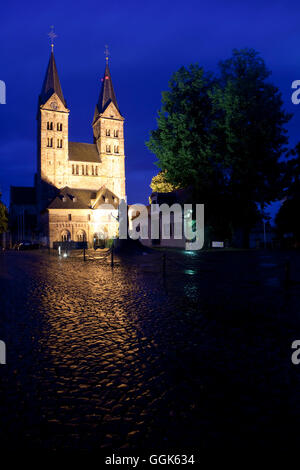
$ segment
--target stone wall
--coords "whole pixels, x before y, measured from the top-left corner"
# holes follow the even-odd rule
[[[106,209],[52,209],[48,209],[48,222],[45,220],[49,227],[49,244],[51,248],[54,241],[62,241],[65,234],[69,233],[69,240],[76,241],[82,241],[80,237],[83,231],[85,239],[88,243],[89,247],[93,246],[93,239],[95,233],[104,235],[105,237],[110,238],[118,235],[118,223],[115,218],[117,215],[117,210],[113,211]]]

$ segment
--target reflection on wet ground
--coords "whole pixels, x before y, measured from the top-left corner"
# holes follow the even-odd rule
[[[116,258],[116,266],[112,270],[108,261],[85,262],[81,260],[64,259],[33,252],[9,252],[2,254],[0,259],[1,305],[0,336],[7,344],[7,366],[1,366],[0,434],[2,447],[50,449],[95,449],[184,448],[213,449],[225,447],[274,445],[290,432],[296,440],[300,408],[298,403],[300,368],[291,364],[291,342],[300,338],[300,285],[284,286],[284,266],[288,256],[291,260],[291,276],[296,282],[300,275],[300,254],[251,252],[250,251],[188,254],[167,253],[166,275],[163,279],[161,253],[122,259]]]

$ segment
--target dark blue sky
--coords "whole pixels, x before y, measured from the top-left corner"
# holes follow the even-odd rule
[[[50,52],[48,33],[53,23],[58,36],[55,47],[55,57],[65,98],[70,109],[69,139],[73,141],[92,142],[91,123],[101,84],[100,80],[105,66],[104,45],[108,43],[111,53],[110,68],[119,106],[125,118],[125,138],[127,191],[129,203],[146,202],[150,191],[149,184],[157,169],[153,163],[155,158],[145,147],[149,132],[156,124],[155,118],[160,105],[161,91],[166,89],[170,75],[181,66],[196,62],[208,69],[215,71],[217,62],[230,56],[233,48],[252,47],[259,51],[273,73],[272,80],[282,91],[287,110],[295,113],[289,127],[292,146],[300,139],[300,107],[291,104],[291,82],[300,78],[300,3],[295,1],[224,1],[135,1],[90,1],[80,2],[51,0],[51,2],[29,1],[2,2],[0,12],[0,79],[7,83],[7,105],[0,105],[0,186],[6,203],[8,199],[10,185],[31,185],[36,167],[36,120],[37,100],[42,84]]]

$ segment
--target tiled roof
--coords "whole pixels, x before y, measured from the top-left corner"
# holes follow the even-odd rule
[[[161,204],[165,203],[171,205],[175,203],[183,204],[186,203],[190,202],[192,194],[192,188],[190,187],[186,187],[188,188],[179,189],[169,192],[164,193],[162,192],[153,192],[150,197],[153,202],[155,201],[156,203]]]
[[[77,189],[66,187],[60,190],[60,194],[54,198],[52,202],[48,205],[48,209],[89,209],[93,207],[95,209],[99,208],[103,204],[110,204],[117,208],[119,203],[119,200],[111,191],[104,187],[100,188],[98,191],[83,189]]]
[[[43,84],[41,93],[39,97],[39,105],[44,105],[55,92],[64,105],[66,107],[67,107],[62,91],[55,61],[53,52],[52,50],[50,57],[45,77]]]
[[[94,191],[83,189],[75,189],[67,187],[61,189],[59,195],[54,198],[54,199],[48,206],[49,209],[86,209],[90,208],[91,204],[91,199],[96,196],[96,192]]]
[[[113,86],[110,72],[109,67],[107,62],[106,65],[104,75],[102,81],[102,86],[98,102],[96,106],[95,114],[94,118],[99,114],[103,113],[107,107],[111,102],[113,102],[119,112],[119,109],[114,90]]]
[[[97,209],[98,208],[103,204],[108,204],[112,205],[116,208],[118,207],[119,203],[119,198],[111,191],[105,187],[102,187],[97,193],[96,200],[93,206],[93,208]]]
[[[89,162],[100,163],[100,159],[97,148],[96,144],[83,143],[75,142],[69,142],[69,160],[74,161],[85,162]]]

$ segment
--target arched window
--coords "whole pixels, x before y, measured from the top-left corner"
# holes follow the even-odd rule
[[[106,136],[110,136],[110,129],[106,129]]]
[[[95,167],[95,173],[97,177],[98,175],[98,166]]]
[[[118,130],[114,130],[114,137],[118,137],[119,135],[119,131]]]
[[[79,175],[79,165],[76,165],[76,175]]]
[[[119,153],[119,146],[114,146],[114,153]]]
[[[111,146],[110,145],[106,145],[106,153],[110,153],[111,151]]]
[[[72,173],[74,176],[75,172],[75,166],[76,165],[72,164]]]
[[[82,242],[82,241],[86,241],[86,234],[84,230],[79,230],[77,233],[76,238],[77,236],[77,241]]]
[[[52,147],[53,145],[53,138],[47,138],[47,147]]]
[[[61,241],[66,242],[71,240],[71,235],[69,231],[67,230],[63,230],[61,233]]]
[[[47,122],[47,130],[53,130],[53,122]]]
[[[62,131],[62,123],[57,123],[57,131]]]
[[[63,141],[61,140],[63,139],[57,139],[57,148],[62,148]]]

